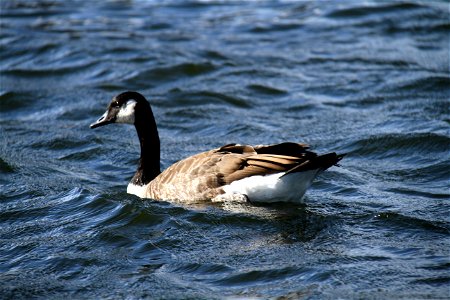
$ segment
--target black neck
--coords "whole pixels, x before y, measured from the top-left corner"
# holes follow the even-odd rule
[[[138,168],[131,182],[137,185],[145,185],[151,181],[160,174],[160,142],[155,120],[150,105],[147,103],[136,110],[135,121],[135,127],[140,141],[141,153]]]

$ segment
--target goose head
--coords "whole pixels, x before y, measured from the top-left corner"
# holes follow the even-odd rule
[[[115,123],[132,124],[136,125],[136,119],[139,119],[139,112],[143,111],[147,112],[150,108],[149,104],[145,97],[139,93],[130,91],[128,91],[115,96],[112,100],[108,106],[106,112],[95,122],[90,125],[91,129],[110,124]]]
[[[132,180],[133,183],[141,186],[148,183],[160,174],[160,143],[156,123],[149,103],[144,96],[137,92],[127,91],[114,97],[108,106],[106,111],[97,121],[90,125],[91,129],[114,123],[131,124],[135,126],[140,143],[141,153],[138,170]]]

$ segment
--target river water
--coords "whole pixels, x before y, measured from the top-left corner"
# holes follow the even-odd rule
[[[142,299],[354,299],[448,299],[450,280],[450,194],[449,190],[450,150],[449,5],[447,1],[108,1],[50,1],[2,0],[0,26],[0,299]],[[142,200],[126,193],[126,186],[135,171],[140,147],[133,127],[112,125],[96,130],[89,129],[113,96],[128,89],[142,92],[152,104],[161,137],[163,169],[186,156],[229,143],[266,144],[287,141],[307,142],[318,153],[333,151],[349,153],[339,164],[321,175],[306,194],[305,205],[196,204],[192,205]]]

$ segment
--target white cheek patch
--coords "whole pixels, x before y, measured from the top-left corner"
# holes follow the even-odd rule
[[[116,123],[119,123],[134,124],[135,120],[135,107],[137,102],[135,100],[131,99],[130,99],[122,106],[116,116]]]

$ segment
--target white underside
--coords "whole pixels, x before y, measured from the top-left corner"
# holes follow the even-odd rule
[[[298,203],[302,202],[304,194],[320,171],[319,169],[309,171],[293,173],[283,176],[286,173],[280,173],[264,176],[254,176],[235,181],[230,184],[223,187],[225,194],[219,196],[214,199],[216,201],[221,201],[232,200],[243,196],[252,202],[268,203],[279,202],[293,202]]]

